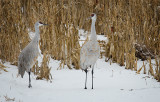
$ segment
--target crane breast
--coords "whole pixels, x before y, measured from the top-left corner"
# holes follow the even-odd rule
[[[83,70],[84,67],[84,69],[89,66],[92,65],[94,65],[96,62],[100,54],[100,50],[99,43],[98,42],[94,42],[90,41],[88,42],[81,48],[80,55],[80,66]]]

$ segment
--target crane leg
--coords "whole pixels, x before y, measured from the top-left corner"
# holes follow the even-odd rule
[[[85,86],[84,90],[85,89],[87,89],[86,85],[87,83],[87,71],[88,73],[87,69],[84,70],[86,74]]]
[[[93,88],[93,74],[94,72],[92,68],[92,70],[92,90]]]
[[[31,85],[31,81],[30,76],[31,72],[28,72],[29,76],[29,86],[27,87],[31,88],[32,86]]]

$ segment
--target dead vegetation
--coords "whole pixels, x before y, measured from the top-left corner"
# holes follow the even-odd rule
[[[61,66],[67,65],[69,69],[72,68],[72,64],[76,69],[79,69],[79,53],[80,49],[78,32],[77,28],[82,28],[88,31],[90,30],[90,21],[86,21],[86,18],[93,12],[97,13],[96,30],[98,34],[103,34],[109,38],[109,41],[107,45],[103,44],[105,47],[105,51],[100,54],[105,53],[105,57],[109,58],[114,62],[119,63],[119,65],[127,67],[126,69],[138,70],[137,65],[137,61],[140,57],[140,59],[145,60],[151,58],[157,58],[156,65],[156,79],[160,80],[160,65],[159,61],[160,53],[160,0],[125,0],[121,1],[117,0],[53,0],[47,1],[43,0],[39,1],[35,0],[2,0],[0,3],[0,23],[1,21],[0,30],[0,58],[2,62],[8,61],[13,64],[17,65],[18,56],[21,50],[28,44],[30,40],[28,34],[28,29],[34,30],[34,23],[39,20],[50,25],[40,30],[41,34],[40,47],[42,54],[46,54],[43,59],[42,65],[40,69],[36,64],[32,71],[41,78],[45,78],[49,79],[50,73],[50,69],[48,66],[49,57],[50,57],[56,60],[61,60]]]
[[[15,98],[9,98],[6,94],[4,97],[6,102],[10,102],[13,101],[14,102],[15,100]]]

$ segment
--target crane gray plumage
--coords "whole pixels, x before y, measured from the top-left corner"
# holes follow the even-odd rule
[[[28,72],[29,76],[29,86],[28,86],[29,88],[32,87],[31,84],[30,73],[31,75],[31,69],[35,63],[37,59],[39,52],[38,46],[40,37],[39,30],[39,26],[45,25],[47,25],[40,22],[36,22],[35,25],[35,35],[32,41],[23,49],[18,58],[18,73],[21,75],[22,79],[25,73],[25,71]]]
[[[85,71],[86,73],[85,88],[86,89],[87,89],[86,85],[87,81],[87,74],[88,70],[87,70],[90,66],[92,69],[92,90],[93,88],[93,78],[94,66],[96,62],[97,61],[99,56],[100,56],[100,47],[98,42],[97,41],[97,37],[95,27],[96,17],[97,19],[96,14],[93,13],[90,18],[92,19],[91,30],[91,34],[90,39],[86,44],[85,43],[81,49],[80,54],[80,65],[81,69]]]

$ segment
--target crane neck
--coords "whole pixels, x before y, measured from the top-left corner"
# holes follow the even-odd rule
[[[96,20],[92,20],[91,29],[91,35],[90,40],[94,40],[93,41],[97,40],[96,32],[95,25]]]
[[[40,37],[39,30],[39,26],[36,26],[35,24],[35,35],[32,41],[32,42],[39,43]]]

